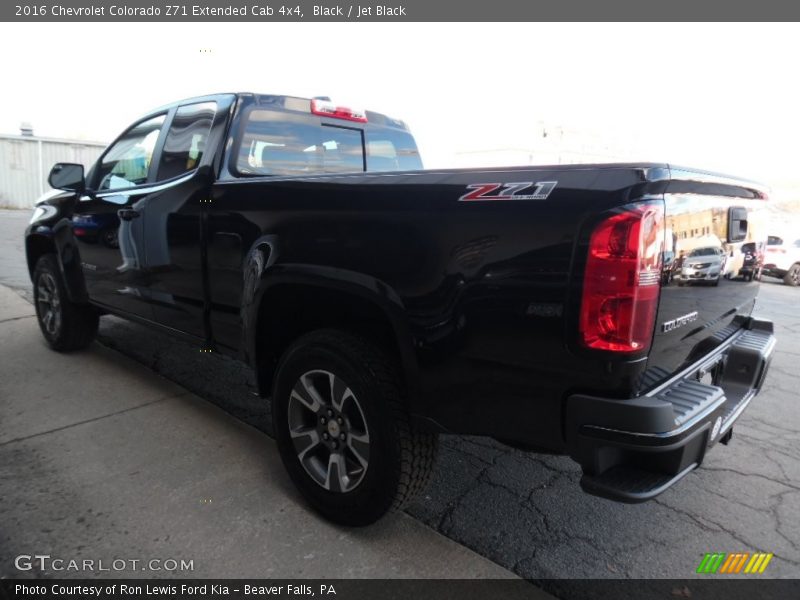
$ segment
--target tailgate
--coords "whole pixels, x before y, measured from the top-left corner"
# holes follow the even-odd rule
[[[666,220],[665,242],[660,299],[653,341],[643,388],[648,389],[708,354],[720,343],[738,330],[752,311],[758,291],[758,274],[747,267],[742,246],[749,243],[766,241],[767,235],[764,224],[765,189],[757,184],[696,171],[672,168],[670,181],[665,194]],[[715,376],[710,368],[709,379]]]

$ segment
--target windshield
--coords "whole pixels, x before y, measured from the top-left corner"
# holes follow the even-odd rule
[[[700,248],[693,250],[690,254],[691,257],[703,256],[714,255],[718,255],[718,249],[711,247],[704,248]]]

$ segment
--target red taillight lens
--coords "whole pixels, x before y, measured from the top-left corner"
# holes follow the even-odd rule
[[[649,349],[652,338],[659,296],[664,238],[664,209],[662,203],[643,203],[625,206],[622,212],[612,215],[597,225],[591,236],[584,280],[580,318],[580,330],[583,344],[588,348],[627,353],[639,352]]]
[[[325,100],[313,99],[311,102],[311,112],[317,115],[341,119],[358,122],[367,122],[366,111],[359,110],[346,107],[337,106],[331,102]]]

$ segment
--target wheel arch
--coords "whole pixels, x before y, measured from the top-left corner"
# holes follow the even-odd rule
[[[52,237],[36,233],[27,236],[25,242],[26,258],[29,275],[32,281],[37,262],[44,254],[57,254],[57,249]]]
[[[88,296],[79,253],[70,225],[66,219],[62,219],[51,228],[40,227],[39,230],[27,234],[25,242],[27,263],[29,274],[32,280],[36,264],[43,255],[50,253],[56,254],[69,300],[76,303],[88,304]]]
[[[244,315],[247,359],[256,371],[259,392],[263,397],[269,395],[278,361],[284,350],[299,336],[317,329],[336,328],[354,332],[380,344],[398,360],[411,409],[418,395],[418,369],[412,336],[407,325],[402,301],[393,289],[377,279],[360,273],[313,265],[277,265],[264,270],[251,301],[245,300],[244,305],[250,314]]]

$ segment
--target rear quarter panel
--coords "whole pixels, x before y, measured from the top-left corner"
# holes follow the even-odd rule
[[[629,393],[644,366],[643,360],[609,363],[574,352],[567,334],[576,327],[569,301],[574,277],[574,254],[580,232],[602,212],[620,204],[663,191],[664,177],[651,177],[665,168],[658,165],[626,165],[610,167],[593,166],[324,176],[311,178],[231,179],[215,184],[209,211],[209,257],[214,335],[228,328],[228,343],[234,344],[238,307],[249,300],[242,298],[242,267],[255,246],[267,239],[270,246],[267,268],[288,270],[301,265],[317,265],[372,277],[399,299],[419,372],[419,397],[413,399],[412,411],[446,428],[466,433],[495,435],[558,449],[562,446],[562,400],[568,392],[585,390],[623,396]],[[546,200],[460,201],[472,184],[505,183],[554,181],[558,184]],[[225,263],[227,269],[215,269],[212,265]]]

